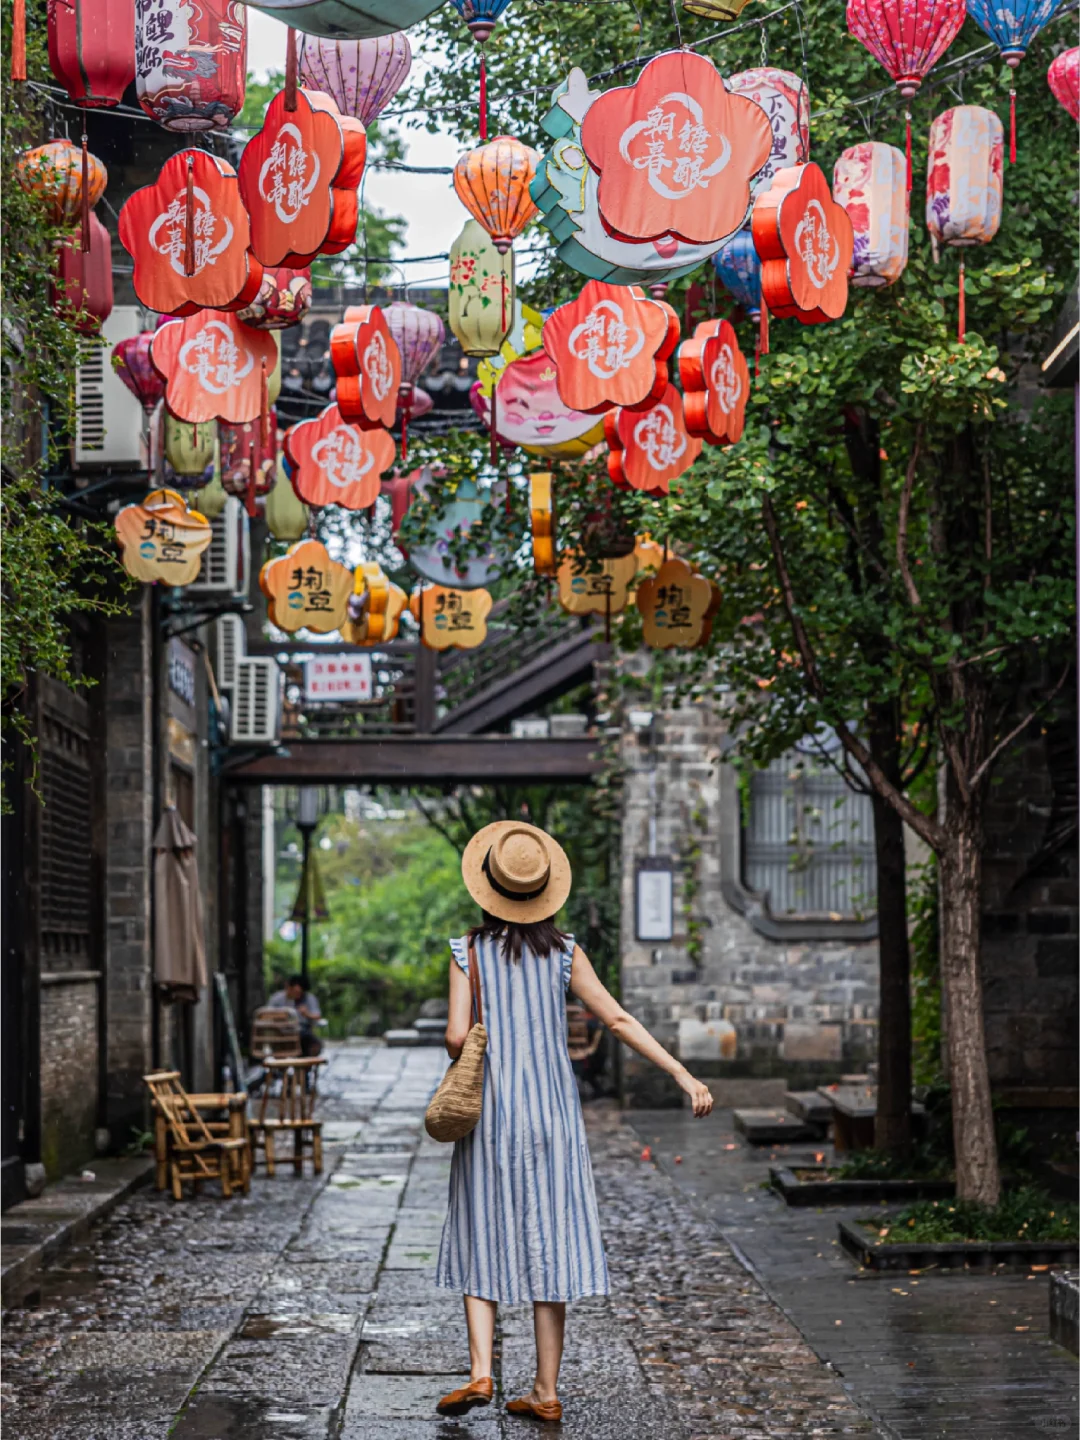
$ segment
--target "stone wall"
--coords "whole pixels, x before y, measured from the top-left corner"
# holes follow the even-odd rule
[[[40,997],[40,1066],[42,1121],[42,1158],[51,1179],[71,1171],[93,1156],[98,1103],[98,980],[56,978],[53,983],[43,984]]]

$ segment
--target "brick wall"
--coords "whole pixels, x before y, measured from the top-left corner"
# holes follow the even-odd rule
[[[41,1046],[40,1063],[42,1122],[42,1158],[51,1179],[73,1171],[93,1156],[98,1094],[98,985],[96,980],[66,980],[42,986],[40,1001]]]

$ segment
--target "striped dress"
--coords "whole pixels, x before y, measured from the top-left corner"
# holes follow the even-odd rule
[[[517,965],[502,956],[500,939],[475,942],[488,1038],[481,1119],[474,1132],[454,1145],[448,1203],[436,1275],[437,1286],[505,1304],[538,1301],[560,1302],[609,1293],[608,1276],[581,1107],[568,1053],[565,1001],[575,940],[568,936],[563,950],[539,957],[526,950]],[[467,975],[469,962],[466,938],[450,941],[454,960]]]

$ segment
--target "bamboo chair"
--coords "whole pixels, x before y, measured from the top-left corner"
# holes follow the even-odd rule
[[[250,1051],[252,1062],[261,1061],[266,1055],[273,1058],[301,1056],[301,1047],[299,1018],[295,1010],[290,1008],[262,1007],[253,1012]]]
[[[234,1182],[244,1195],[249,1192],[251,1167],[249,1144],[246,1138],[215,1134],[182,1087],[180,1073],[175,1071],[161,1071],[143,1077],[154,1101],[164,1119],[168,1138],[167,1162],[173,1198],[178,1201],[183,1199],[183,1184],[190,1181],[196,1194],[203,1180],[219,1179],[224,1197],[231,1198]]]
[[[250,1123],[252,1152],[256,1159],[259,1148],[263,1149],[268,1176],[276,1175],[276,1136],[291,1134],[293,1138],[292,1164],[296,1175],[302,1175],[305,1153],[310,1152],[314,1174],[320,1174],[323,1167],[321,1121],[314,1118],[319,1068],[328,1063],[325,1057],[282,1057],[265,1060],[266,1081],[260,1100],[258,1114]],[[268,1113],[272,1106],[276,1113]]]

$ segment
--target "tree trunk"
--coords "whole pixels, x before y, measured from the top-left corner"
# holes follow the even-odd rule
[[[979,817],[975,807],[950,792],[945,843],[939,854],[939,875],[942,922],[941,979],[949,1026],[949,1056],[957,1198],[989,1206],[998,1204],[1000,1186],[985,1039],[980,960],[981,879],[982,860]]]
[[[893,807],[876,792],[872,793],[878,892],[879,984],[878,1094],[874,1136],[875,1148],[898,1156],[906,1155],[911,1145],[911,1037],[910,958],[906,908],[906,877],[903,822]]]

